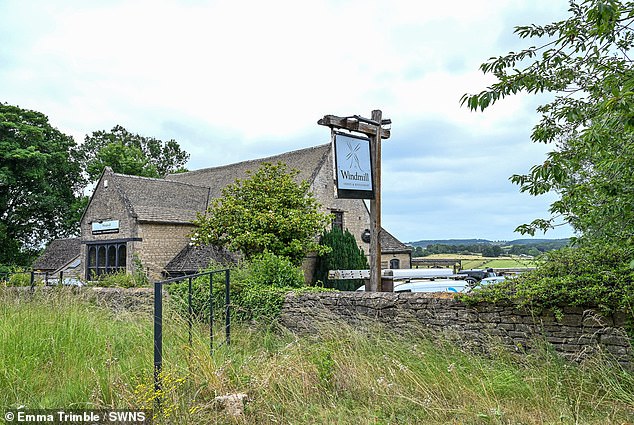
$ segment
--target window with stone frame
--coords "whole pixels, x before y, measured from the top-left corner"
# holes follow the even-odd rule
[[[337,228],[343,231],[344,229],[344,212],[342,211],[331,211],[334,217],[332,221],[332,229]]]

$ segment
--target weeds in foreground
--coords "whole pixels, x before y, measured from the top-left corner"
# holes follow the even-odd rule
[[[231,345],[226,346],[219,332],[212,357],[209,352],[208,330],[202,325],[194,329],[193,346],[188,345],[186,322],[167,308],[164,333],[165,356],[161,410],[156,410],[157,423],[232,423],[236,422],[215,409],[214,396],[244,392],[249,398],[244,416],[237,422],[249,424],[303,423],[406,424],[520,424],[579,424],[630,423],[634,421],[634,375],[599,357],[580,365],[567,363],[545,349],[522,358],[503,351],[488,357],[467,353],[450,344],[417,336],[395,336],[378,329],[359,331],[346,326],[322,329],[318,334],[298,337],[273,324],[235,325]],[[31,408],[149,408],[156,400],[152,380],[152,319],[147,313],[117,313],[74,299],[62,291],[38,296],[12,298],[0,292],[0,404],[0,408],[24,406]]]

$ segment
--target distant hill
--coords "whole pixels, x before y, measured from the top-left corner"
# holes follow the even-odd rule
[[[547,244],[551,244],[560,245],[560,247],[566,246],[569,242],[569,239],[515,239],[504,244],[509,245],[528,245]]]
[[[485,239],[447,239],[445,240],[424,240],[413,242],[407,242],[408,245],[415,246],[425,247],[429,245],[441,244],[444,245],[463,245],[486,244],[493,244],[493,242]]]
[[[474,245],[478,244],[508,246],[515,245],[547,245],[550,247],[554,247],[558,248],[566,246],[570,239],[518,239],[510,241],[492,241],[485,239],[446,239],[444,240],[422,240],[413,242],[409,242],[406,244],[416,247],[425,247],[429,245],[450,245],[454,246],[461,245]]]

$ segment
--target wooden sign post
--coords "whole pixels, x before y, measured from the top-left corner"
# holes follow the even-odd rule
[[[374,195],[370,202],[370,273],[369,286],[367,290],[376,292],[381,290],[381,247],[380,243],[381,221],[381,140],[390,138],[390,130],[382,127],[391,124],[391,120],[382,118],[382,110],[373,110],[370,120],[357,115],[348,117],[339,117],[328,114],[318,121],[319,125],[329,126],[331,130],[338,129],[344,129],[352,132],[361,133],[370,138],[370,149]]]

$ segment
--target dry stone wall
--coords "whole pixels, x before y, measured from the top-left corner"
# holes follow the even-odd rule
[[[287,328],[299,332],[312,332],[324,324],[343,322],[356,326],[365,326],[377,320],[390,330],[398,332],[421,332],[450,339],[469,347],[485,350],[493,344],[502,344],[515,351],[529,351],[545,341],[564,357],[574,361],[581,361],[600,351],[609,355],[628,368],[634,366],[633,351],[630,339],[625,331],[626,316],[622,314],[606,317],[589,308],[573,307],[562,307],[563,315],[559,319],[550,310],[536,315],[511,305],[482,303],[471,306],[452,298],[426,293],[381,293],[330,292],[324,293],[288,294],[283,305],[281,321]]]
[[[126,288],[92,287],[70,287],[48,286],[36,286],[33,290],[29,287],[10,287],[0,288],[0,291],[6,291],[7,294],[17,298],[31,299],[43,295],[55,293],[59,293],[75,297],[110,309],[116,312],[132,311],[137,312],[145,312],[149,314],[153,314],[154,302],[154,288]],[[164,289],[163,296],[168,296]]]
[[[471,306],[452,298],[426,293],[389,293],[327,292],[321,293],[288,294],[285,299],[280,320],[283,325],[292,330],[301,333],[315,332],[323,325],[340,324],[344,322],[356,327],[370,327],[379,322],[389,330],[402,333],[420,333],[434,337],[446,338],[469,348],[486,351],[490,348],[502,344],[515,351],[529,351],[546,342],[557,352],[569,360],[581,361],[598,352],[607,354],[629,369],[634,368],[634,349],[626,331],[627,317],[623,314],[604,316],[589,308],[575,307],[562,307],[563,316],[559,319],[550,310],[537,315],[510,305],[482,303]],[[116,311],[133,310],[151,313],[153,309],[153,288],[63,288],[68,292],[108,307]],[[20,297],[30,297],[41,292],[49,292],[55,288],[38,286],[34,293],[27,287],[20,288],[10,287],[3,290]]]

